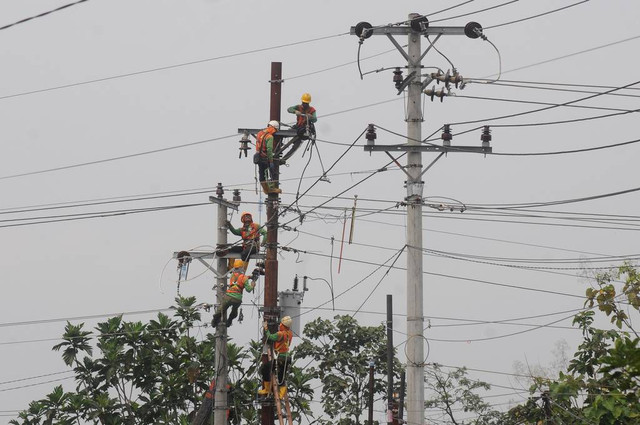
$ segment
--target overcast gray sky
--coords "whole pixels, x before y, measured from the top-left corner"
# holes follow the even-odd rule
[[[567,106],[500,120],[494,118],[572,101],[640,81],[638,57],[640,3],[629,0],[594,0],[530,20],[502,25],[579,2],[562,0],[476,1],[436,14],[463,1],[366,1],[92,0],[0,31],[0,113],[2,153],[0,157],[0,283],[0,418],[8,420],[60,383],[72,389],[70,378],[58,353],[52,352],[67,319],[93,326],[98,319],[72,319],[83,316],[156,311],[170,307],[176,294],[174,251],[215,246],[215,207],[210,205],[113,216],[107,212],[206,203],[217,182],[242,190],[243,209],[264,217],[250,159],[238,159],[237,127],[263,127],[269,118],[270,61],[283,62],[283,120],[287,120],[286,107],[297,103],[302,92],[310,92],[318,112],[318,147],[325,168],[334,163],[370,122],[379,126],[377,144],[402,143],[406,131],[404,99],[395,92],[390,71],[368,74],[361,81],[356,64],[358,41],[348,30],[361,20],[380,25],[403,21],[411,11],[429,15],[434,25],[461,26],[477,20],[501,55],[487,42],[459,36],[443,36],[435,45],[448,59],[431,50],[422,65],[450,69],[449,59],[466,79],[496,77],[501,68],[501,84],[471,83],[442,102],[425,100],[423,137],[452,122],[455,145],[480,145],[480,130],[456,135],[483,125],[492,125],[493,153],[510,154],[554,152],[607,146],[638,139],[637,117],[625,112],[640,109],[638,85]],[[579,276],[588,268],[619,264],[619,257],[637,257],[638,193],[521,211],[478,208],[576,199],[637,188],[637,144],[633,144],[580,153],[532,156],[451,154],[438,161],[425,175],[426,201],[468,206],[464,213],[424,208],[425,315],[429,321],[427,361],[511,374],[515,361],[549,365],[556,342],[565,340],[573,353],[581,334],[570,328],[572,310],[581,308],[587,280]],[[336,295],[357,284],[405,245],[405,210],[394,206],[405,197],[404,173],[391,167],[327,203],[293,232],[281,232],[279,241],[309,253],[298,256],[284,251],[280,257],[280,289],[289,288],[295,274],[333,280]],[[325,305],[300,317],[303,322],[361,309],[355,317],[363,324],[377,325],[384,320],[386,294],[394,294],[396,345],[405,341],[405,270],[393,269],[379,285],[384,268],[335,301],[336,312],[331,311],[328,285],[314,280],[304,300],[304,309]],[[390,161],[385,154],[365,154],[362,139],[330,172],[331,183],[320,182],[298,203],[304,211],[334,196]],[[323,170],[315,152],[301,180],[308,157],[298,154],[282,172],[283,204],[293,201],[299,183],[304,191]],[[406,65],[387,37],[372,37],[361,45],[361,71]],[[58,7],[71,1],[0,1],[0,27]],[[196,263],[180,293],[213,303],[213,276]],[[352,207],[354,194],[359,198],[353,245],[345,245],[340,275],[337,268],[344,209]],[[244,307],[245,322],[230,329],[239,343],[259,335],[257,311]],[[511,388],[513,377],[474,371],[470,376]],[[157,313],[125,314],[126,319],[147,320]],[[105,217],[79,219],[86,213],[107,213]],[[140,200],[169,192],[179,196]],[[495,400],[522,400],[516,393]],[[83,206],[97,200],[122,202]],[[429,164],[436,155],[424,154],[423,163]],[[568,120],[582,121],[549,125],[538,124]],[[245,300],[261,301],[261,291]],[[494,394],[516,392],[500,387]],[[613,256],[597,263],[588,259]],[[395,265],[405,268],[404,256]]]

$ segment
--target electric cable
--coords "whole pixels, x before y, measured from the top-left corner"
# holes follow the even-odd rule
[[[435,12],[430,13],[426,15],[424,15],[428,17],[431,16],[447,11],[457,8],[472,2],[476,0],[466,0],[468,1],[463,1],[463,2],[456,5],[445,8]]]
[[[17,386],[13,387],[0,389],[0,392],[4,392],[33,387],[50,383],[63,381],[66,380],[74,378],[74,376],[67,376],[69,377],[58,378],[50,380],[35,383],[20,385],[22,386]]]
[[[0,176],[0,180],[5,180],[34,175],[64,170],[109,162],[136,157],[168,151],[188,147],[194,146],[226,139],[238,136],[234,134],[232,135],[222,136],[179,145],[145,151],[132,154],[116,156],[99,160],[91,161],[69,165],[34,171],[21,173],[10,175]]]
[[[483,29],[486,30],[493,29],[525,21],[544,16],[558,12],[587,2],[590,0],[583,0],[560,8],[559,8],[542,13],[512,21],[490,26]]]
[[[565,106],[570,108],[574,108],[606,111],[625,112],[637,112],[637,109],[633,110],[617,108],[604,107],[581,105],[564,105],[556,103],[544,102],[519,99],[500,98],[481,96],[470,96],[457,94],[453,97],[457,99],[463,98],[466,99],[481,100],[510,103],[514,103],[534,105],[555,106]]]
[[[499,8],[520,1],[518,0],[512,0],[493,6],[478,10],[450,17],[433,20],[430,21],[430,24],[437,22],[440,22],[454,19],[471,15],[473,15],[487,11]]]
[[[436,48],[434,44],[430,39],[428,35],[425,36],[426,39],[429,43],[431,48],[432,48],[444,58],[449,64],[454,71],[456,68],[455,66],[447,56],[443,54],[440,50]]]
[[[498,339],[508,338],[520,335],[548,327],[556,324],[566,320],[572,319],[575,315],[570,315],[554,321],[544,324],[535,326],[533,328],[511,333],[490,337],[479,338],[465,339],[445,339],[427,338],[431,341],[450,343],[460,343],[481,342],[490,341]]]
[[[66,370],[68,371],[63,371],[44,374],[23,378],[16,379],[0,382],[0,385],[4,385],[12,383],[20,382],[30,380],[57,375],[72,373],[74,371],[70,370]]]
[[[571,53],[545,60],[534,63],[511,69],[501,72],[504,74],[522,70],[541,65],[572,57],[591,52],[616,45],[630,41],[635,40],[640,38],[640,35],[639,35],[619,40],[602,45]]]
[[[236,134],[231,135],[216,137],[178,145],[130,154],[107,158],[99,160],[85,162],[63,166],[40,170],[8,175],[0,176],[0,180],[14,179],[15,178],[53,172],[114,161],[153,154],[188,147],[194,146],[235,137],[238,135]],[[393,99],[360,106],[323,115],[324,118],[380,105],[399,100],[396,98]],[[336,144],[335,143],[317,138],[317,141]]]
[[[0,27],[0,30],[4,30],[12,27],[29,21],[38,18],[48,15],[81,3],[88,1],[89,0],[78,0],[76,1],[56,8],[27,18],[22,19],[16,22]]]
[[[539,89],[566,92],[564,91],[572,92],[596,94],[600,92],[582,91],[575,91],[563,89],[562,87],[587,88],[611,89],[616,88],[615,86],[592,84],[563,83],[521,80],[506,80],[502,79],[500,83],[496,84],[501,86],[522,88]],[[607,96],[613,96],[639,98],[640,95],[636,95],[620,93],[611,93]],[[629,87],[622,90],[635,91],[640,91],[640,88],[636,87]],[[539,86],[549,86],[547,87],[537,87]]]
[[[591,99],[626,88],[639,84],[640,80],[631,83],[602,92],[596,94],[583,97],[559,104],[522,112],[488,118],[456,122],[450,125],[463,125],[476,123],[493,121],[525,115],[549,110],[579,102]]]
[[[203,203],[187,204],[155,207],[121,210],[115,210],[103,212],[83,213],[54,216],[50,217],[51,218],[44,217],[38,221],[33,221],[34,218],[25,218],[10,220],[5,221],[23,221],[32,220],[32,221],[0,225],[0,228],[19,227],[34,225],[54,223],[100,218],[102,218],[152,212],[166,211],[170,210],[188,208],[210,205],[210,202]]]
[[[107,81],[141,75],[199,64],[214,61],[253,54],[266,51],[310,43],[327,39],[348,35],[350,34],[347,32],[305,40],[288,43],[262,48],[254,49],[242,52],[229,54],[181,63],[126,73],[106,77],[63,85],[40,89],[0,96],[0,100],[24,96],[51,91],[91,84]]]
[[[406,248],[406,245],[398,252],[396,257],[392,263],[387,269],[387,270],[375,286],[370,292],[368,296],[367,296],[356,310],[351,316],[353,318],[361,309],[366,303],[369,299],[374,293],[382,282],[388,275],[391,270]]]
[[[584,295],[579,295],[554,291],[507,284],[478,279],[433,272],[423,271],[422,273],[426,275],[451,279],[489,285],[492,286],[502,287],[519,290],[557,295],[574,298],[584,299]],[[374,265],[379,267],[383,267],[383,265],[368,261],[344,257],[343,260],[361,264]],[[307,252],[308,255],[323,257],[328,257],[328,255],[326,254],[311,252]],[[394,266],[393,269],[406,271],[406,267]]]
[[[640,187],[622,190],[584,197],[560,200],[540,202],[503,204],[468,204],[470,208],[481,209],[485,209],[489,208],[496,209],[498,208],[507,210],[511,209],[528,208],[535,208],[544,207],[582,202],[613,197],[640,191]]]

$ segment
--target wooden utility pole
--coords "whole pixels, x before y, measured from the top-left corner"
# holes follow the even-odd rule
[[[374,396],[373,398],[374,390],[374,374],[375,364],[372,359],[369,364],[369,383],[368,388],[369,386],[368,405],[368,425],[373,425],[373,408]]]
[[[278,292],[278,262],[277,257],[278,235],[278,193],[269,193],[266,201],[267,207],[267,236],[265,270],[264,307],[264,318],[267,322],[271,332],[276,333],[279,320],[279,310],[277,306]],[[271,62],[270,92],[270,120],[280,121],[282,68],[282,62]],[[261,425],[274,425],[274,414],[273,405],[264,403],[261,410]],[[274,160],[275,170],[275,176],[271,176],[272,180],[277,180],[272,184],[279,184],[279,162]],[[274,134],[274,151],[281,144],[281,137]],[[262,360],[263,364],[268,361],[267,354],[263,353]]]

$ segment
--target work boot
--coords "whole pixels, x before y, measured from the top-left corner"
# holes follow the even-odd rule
[[[270,394],[271,388],[271,382],[267,381],[263,381],[263,388],[258,390],[258,395],[261,396],[267,396]]]
[[[284,399],[285,396],[287,392],[287,388],[286,385],[283,385],[279,387],[279,397],[281,400]]]
[[[275,182],[271,182],[267,184],[267,185],[269,189],[269,192],[266,193],[274,193],[278,194],[282,193],[282,191],[281,189],[277,187],[277,183]]]
[[[244,272],[246,272],[249,264],[249,261],[243,261],[243,268]]]
[[[264,193],[267,194],[271,193],[270,192],[270,189],[268,183],[265,181],[260,182],[261,185]]]

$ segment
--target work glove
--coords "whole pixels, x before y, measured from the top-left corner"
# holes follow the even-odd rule
[[[302,114],[301,111],[296,110],[295,113],[295,115],[300,116]]]
[[[232,226],[231,222],[228,219],[227,221],[226,219],[225,224],[228,227],[226,228],[231,228]]]
[[[255,268],[252,272],[251,276],[254,281],[258,280],[258,279],[260,275],[260,270],[257,268]]]
[[[263,323],[263,328],[265,332],[268,331],[268,324],[265,320]]]

